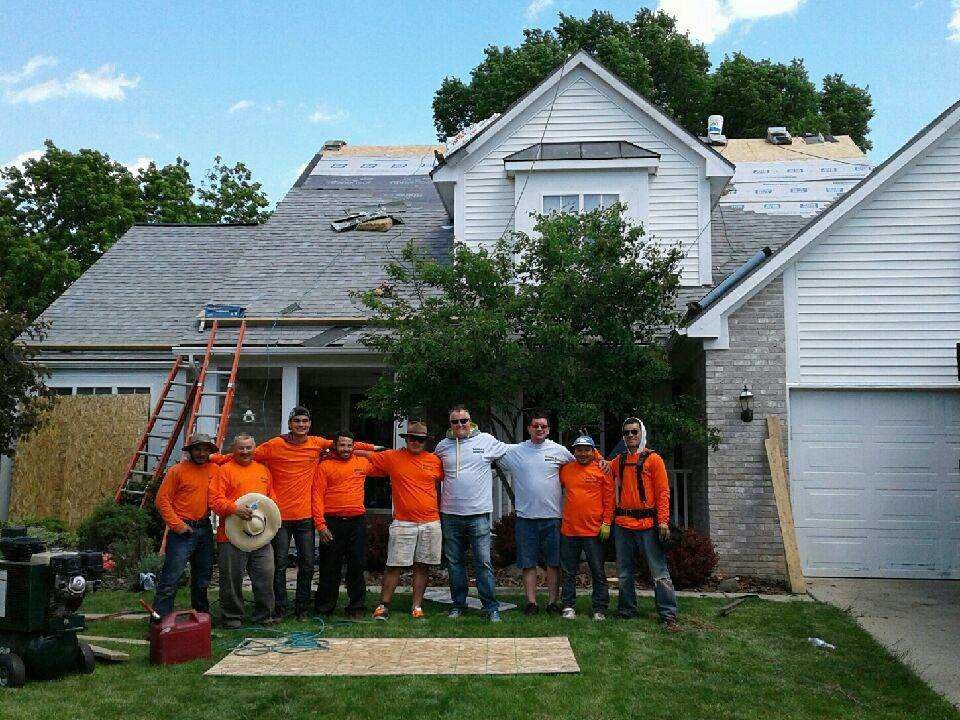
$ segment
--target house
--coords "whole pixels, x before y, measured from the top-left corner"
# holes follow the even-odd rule
[[[711,537],[730,569],[759,574],[776,564],[781,543],[769,492],[769,479],[763,456],[764,424],[741,422],[733,404],[743,384],[757,398],[757,416],[778,415],[789,429],[789,459],[792,502],[803,572],[815,576],[960,578],[960,369],[960,102],[954,104],[819,216],[813,218],[768,259],[689,319],[685,334],[702,342],[704,398],[708,422],[724,431],[723,446],[708,458],[706,476]]]
[[[366,317],[350,291],[375,287],[384,280],[383,265],[409,240],[434,257],[448,257],[455,240],[476,248],[497,241],[506,231],[531,229],[530,212],[557,209],[582,210],[624,201],[628,219],[641,223],[656,242],[683,247],[680,305],[702,300],[716,287],[720,296],[692,317],[674,351],[693,359],[690,383],[701,389],[707,419],[725,432],[720,451],[667,447],[677,519],[712,534],[724,571],[782,578],[784,558],[762,447],[762,422],[741,423],[737,397],[744,383],[754,389],[757,415],[786,414],[787,380],[783,340],[787,325],[779,279],[736,306],[746,288],[793,251],[809,228],[809,209],[792,204],[774,211],[724,199],[739,169],[718,150],[692,135],[589,56],[580,52],[501,114],[471,127],[445,146],[359,147],[332,140],[317,154],[265,224],[258,226],[135,226],[43,314],[51,329],[42,343],[40,360],[53,372],[50,385],[65,393],[149,392],[156,397],[174,355],[201,355],[207,335],[197,328],[204,303],[234,303],[246,307],[248,328],[230,423],[265,438],[284,429],[287,411],[299,402],[311,408],[320,433],[348,424],[367,438],[390,446],[399,443],[397,426],[359,422],[355,405],[385,368],[380,358],[359,341]],[[334,232],[329,223],[351,211],[385,209],[403,221],[384,233]],[[950,216],[950,180],[940,201],[902,199],[886,208],[891,216],[917,205],[938,222]],[[773,257],[732,289],[719,284],[766,247]],[[229,365],[236,329],[228,326],[219,333],[214,358],[222,366]],[[931,277],[936,292],[956,291],[956,270],[952,276]],[[862,183],[814,220],[829,217],[863,187]],[[510,508],[499,487],[494,489],[495,514]],[[371,505],[388,509],[390,499],[371,490]],[[887,246],[879,241],[855,255],[882,254]],[[727,154],[742,146],[731,140]],[[760,158],[745,162],[785,162]]]

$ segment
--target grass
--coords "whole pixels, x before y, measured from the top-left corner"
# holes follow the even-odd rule
[[[506,636],[568,635],[582,671],[577,675],[409,677],[243,678],[206,678],[201,675],[239,641],[244,633],[214,630],[214,660],[160,667],[149,666],[146,647],[112,645],[133,655],[126,665],[99,666],[93,676],[73,676],[0,692],[0,718],[40,720],[105,720],[143,718],[187,720],[216,717],[251,718],[425,719],[562,718],[748,718],[943,718],[960,719],[960,714],[854,624],[847,615],[829,606],[804,602],[748,602],[723,619],[715,617],[722,600],[681,599],[683,633],[669,636],[656,625],[650,598],[641,598],[647,612],[639,620],[592,622],[586,598],[580,598],[580,617],[573,622],[542,614],[529,618],[510,610],[501,624],[493,626],[474,613],[459,621],[447,620],[441,606],[427,602],[428,618],[416,622],[408,616],[409,594],[396,597],[389,622],[331,626],[326,634],[339,637]],[[123,592],[101,592],[88,599],[85,610],[106,612],[135,607],[136,596]],[[145,638],[145,622],[103,621],[90,623],[88,634]],[[814,635],[838,645],[836,653],[815,648],[806,641]],[[281,630],[310,629],[311,624],[287,621]]]

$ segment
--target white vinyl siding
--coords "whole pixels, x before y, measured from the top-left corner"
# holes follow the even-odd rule
[[[701,184],[706,186],[704,161],[688,148],[679,149],[681,143],[590,72],[582,69],[563,79],[552,113],[548,110],[556,95],[553,91],[546,92],[536,105],[498,145],[476,150],[481,156],[464,175],[463,233],[457,237],[473,247],[491,244],[514,229],[514,211],[516,204],[514,181],[506,175],[503,163],[504,156],[541,142],[626,140],[661,155],[656,174],[649,175],[648,204],[644,225],[646,232],[668,244],[679,244],[688,251],[682,267],[683,284],[699,285],[699,248],[709,248],[709,229],[698,238]],[[647,175],[647,169],[640,168],[634,173]],[[523,183],[519,173],[515,182]]]
[[[956,345],[960,340],[960,132],[956,129],[929,148],[798,259],[794,265],[795,291],[787,294],[787,315],[795,314],[793,382],[806,385],[958,387]]]

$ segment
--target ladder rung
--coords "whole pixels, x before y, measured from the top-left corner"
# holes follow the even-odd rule
[[[227,370],[207,370],[206,373],[208,375],[214,374],[223,375],[228,375],[233,371]]]
[[[139,455],[155,457],[161,457],[161,455],[162,454],[145,451],[138,451],[137,454]]]
[[[209,392],[203,392],[202,391],[201,396],[225,396],[229,393],[225,392],[215,392],[211,391]]]
[[[170,436],[168,435],[151,434],[147,434],[146,437],[150,438],[166,440],[170,440]]]
[[[174,381],[169,384],[171,385],[187,387],[190,387],[195,383],[191,382],[184,382]]]
[[[155,471],[148,471],[132,470],[130,474],[134,474],[148,477],[152,477],[155,473]]]
[[[124,488],[121,492],[124,494],[138,496],[142,496],[146,494],[146,491],[142,490],[132,490]]]
[[[172,403],[182,405],[186,404],[184,400],[183,400],[168,398],[164,399],[164,404],[168,403]]]
[[[155,419],[165,421],[175,422],[180,418],[174,417],[159,416]]]
[[[218,418],[218,419],[222,416],[219,414],[198,414],[194,417],[199,418]]]

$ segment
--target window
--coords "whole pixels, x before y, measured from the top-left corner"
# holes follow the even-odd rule
[[[117,387],[117,394],[150,394],[150,387]]]
[[[543,195],[543,214],[554,212],[589,212],[601,208],[607,208],[620,201],[619,194],[593,194]]]
[[[149,386],[122,386],[118,387],[108,386],[62,386],[49,388],[54,395],[100,395],[123,394],[144,394],[148,395],[152,392]]]
[[[113,394],[113,387],[77,387],[76,392],[77,395],[106,395]]]
[[[73,387],[52,387],[50,389],[52,394],[60,396],[63,395],[73,395]]]

